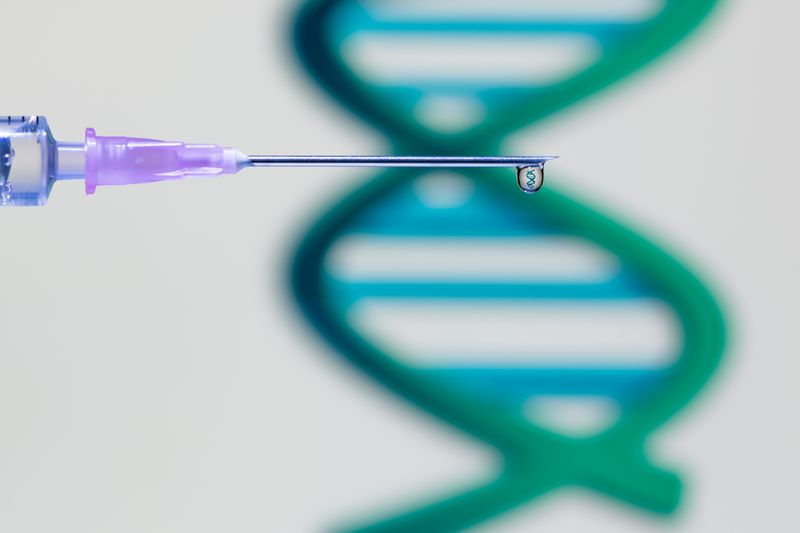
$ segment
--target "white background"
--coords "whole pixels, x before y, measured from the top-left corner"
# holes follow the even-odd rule
[[[311,531],[325,529],[480,479],[494,470],[492,453],[412,409],[338,362],[299,316],[287,291],[287,263],[303,230],[342,193],[372,173],[266,169],[225,179],[103,190],[86,199],[78,183],[58,184],[47,208],[0,210],[0,532]],[[650,441],[654,457],[683,471],[687,486],[680,516],[666,522],[582,492],[555,494],[492,523],[486,530],[523,531],[797,531],[800,470],[798,290],[797,203],[800,192],[795,167],[799,123],[796,22],[800,7],[774,1],[725,1],[706,27],[644,74],[513,138],[509,152],[559,152],[558,180],[579,198],[590,199],[676,250],[716,291],[729,315],[731,342],[723,369],[695,404]],[[324,95],[303,72],[287,43],[296,1],[215,3],[141,0],[137,2],[3,2],[3,70],[0,92],[3,113],[47,115],[59,140],[78,140],[87,125],[100,133],[217,142],[257,153],[381,153],[388,144]]]

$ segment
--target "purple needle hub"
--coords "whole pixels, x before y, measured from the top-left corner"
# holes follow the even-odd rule
[[[235,173],[248,162],[247,158],[236,149],[210,144],[195,144],[139,138],[121,137],[101,137],[96,135],[94,129],[87,127],[85,138],[86,165],[85,172],[85,188],[87,194],[93,194],[97,186],[110,185],[122,185],[153,182],[176,179],[193,176],[213,176]]]

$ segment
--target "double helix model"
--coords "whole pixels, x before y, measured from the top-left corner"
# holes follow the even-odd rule
[[[557,176],[533,197],[521,194],[503,170],[475,169],[448,172],[419,168],[386,169],[338,202],[314,224],[297,249],[291,270],[293,293],[306,319],[343,359],[418,408],[497,450],[502,462],[494,477],[471,488],[455,487],[451,496],[421,504],[357,529],[369,531],[455,531],[490,520],[557,488],[581,486],[657,513],[669,514],[679,505],[681,485],[678,475],[652,464],[643,450],[647,437],[690,402],[711,377],[724,352],[724,317],[706,287],[679,261],[631,229],[557,191]],[[300,10],[294,30],[294,46],[314,80],[341,104],[385,134],[396,154],[467,155],[503,153],[503,139],[613,84],[665,52],[701,23],[715,0],[544,0],[483,2],[459,0],[309,0]]]

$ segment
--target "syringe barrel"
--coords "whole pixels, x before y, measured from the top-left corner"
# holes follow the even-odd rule
[[[0,116],[0,206],[11,205],[41,205],[45,203],[56,177],[57,158],[56,145],[45,118],[37,116]]]

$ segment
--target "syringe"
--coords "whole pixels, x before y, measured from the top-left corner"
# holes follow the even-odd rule
[[[474,167],[516,167],[517,183],[522,191],[532,193],[540,190],[544,179],[544,164],[554,156],[510,156],[490,157],[468,156],[283,156],[261,155],[248,156],[236,149],[210,144],[195,144],[126,137],[99,137],[91,127],[86,129],[84,142],[75,143],[57,142],[52,134],[46,119],[40,116],[0,116],[0,205],[44,205],[55,181],[84,179],[86,194],[93,194],[98,186],[135,184],[177,179],[194,176],[211,176],[235,173],[244,168],[265,166],[288,167],[439,167],[469,168]]]

